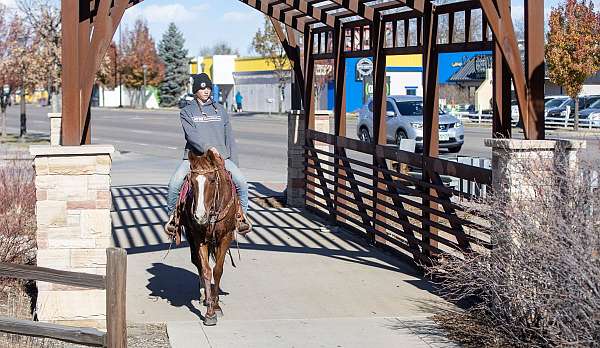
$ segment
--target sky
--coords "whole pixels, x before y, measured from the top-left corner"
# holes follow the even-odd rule
[[[183,33],[186,41],[186,47],[190,56],[197,56],[201,47],[210,46],[217,42],[224,41],[243,55],[248,55],[252,53],[250,47],[252,38],[258,29],[263,27],[264,17],[261,13],[238,0],[145,0],[126,11],[123,19],[122,26],[131,28],[134,22],[139,18],[145,19],[156,42],[160,40],[170,22],[174,22]],[[513,0],[513,18],[523,16],[523,0]],[[554,7],[565,0],[545,0],[546,11],[546,18],[551,7]],[[16,0],[0,0],[2,3],[14,8]],[[593,0],[596,9],[600,9],[600,0]],[[119,40],[117,34],[114,40]]]

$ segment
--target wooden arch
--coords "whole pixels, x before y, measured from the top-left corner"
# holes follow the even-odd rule
[[[375,138],[379,143],[385,143],[385,122],[381,122],[385,114],[385,59],[387,55],[423,53],[424,122],[424,141],[426,155],[436,156],[438,144],[438,109],[437,62],[439,53],[488,49],[494,51],[494,107],[493,136],[511,137],[510,111],[511,81],[513,82],[527,139],[544,139],[543,97],[544,93],[543,20],[544,0],[525,0],[525,66],[523,66],[510,14],[510,0],[468,0],[436,6],[429,0],[238,0],[272,18],[281,41],[292,64],[309,127],[314,123],[313,73],[315,59],[335,59],[335,105],[336,135],[345,135],[345,57],[374,56],[375,114],[374,120]],[[78,145],[91,143],[91,124],[90,99],[96,72],[126,9],[141,1],[135,0],[62,0],[63,114],[62,145]],[[481,39],[472,39],[471,19],[473,11],[482,11]],[[450,29],[447,42],[438,42],[438,19],[447,15]],[[457,24],[465,29],[466,38],[458,43],[453,30]],[[399,23],[403,23],[404,40],[410,35],[417,38],[415,44],[401,41]],[[297,32],[303,35],[303,46],[297,41]],[[464,23],[456,23],[460,13],[464,19]],[[416,23],[416,29],[409,23]],[[351,47],[347,50],[348,39]]]

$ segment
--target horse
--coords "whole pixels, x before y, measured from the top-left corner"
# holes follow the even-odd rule
[[[176,209],[179,216],[179,226],[182,226],[190,248],[192,262],[198,269],[200,284],[204,284],[205,294],[204,305],[208,307],[203,323],[207,326],[217,325],[217,317],[224,315],[219,303],[220,282],[223,272],[224,261],[237,228],[237,223],[241,216],[241,208],[238,196],[229,173],[225,168],[223,159],[216,152],[209,151],[202,155],[197,155],[190,151],[188,157],[190,164],[190,172],[187,177]],[[210,267],[209,258],[215,261],[214,269]],[[214,284],[210,283],[214,275]]]

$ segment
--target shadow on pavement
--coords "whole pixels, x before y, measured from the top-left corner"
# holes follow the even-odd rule
[[[197,301],[200,297],[200,288],[198,275],[188,270],[182,268],[170,266],[162,263],[152,263],[154,264],[146,271],[152,275],[149,279],[146,287],[150,292],[149,296],[157,297],[168,301],[172,306],[179,307],[185,306],[202,320],[204,319],[199,309],[195,307],[192,301]]]
[[[374,248],[358,237],[334,227],[330,228],[320,219],[299,209],[283,208],[263,208],[252,202],[252,198],[274,195],[281,195],[281,191],[277,191],[259,183],[250,183],[251,191],[250,216],[254,222],[254,230],[247,238],[239,237],[239,249],[269,252],[318,255],[342,261],[409,274],[416,274],[415,270],[399,259]],[[166,219],[166,210],[165,206],[167,190],[166,186],[137,185],[113,187],[112,192],[113,209],[112,213],[113,237],[115,246],[127,249],[129,255],[134,254],[162,251],[166,252],[170,248],[175,248],[163,231],[163,223]],[[421,284],[413,284],[421,288],[428,288],[428,281]],[[178,248],[187,248],[188,244],[184,242]]]

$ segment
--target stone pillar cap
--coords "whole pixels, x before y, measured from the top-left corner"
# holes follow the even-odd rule
[[[67,146],[36,145],[31,145],[29,149],[32,156],[58,156],[81,155],[111,155],[114,153],[115,149],[113,145],[99,145],[93,144],[95,145]]]
[[[62,113],[48,113],[48,118],[60,118],[62,117]]]
[[[565,149],[586,149],[586,142],[579,140],[560,139],[552,140],[535,140],[513,139],[493,139],[489,138],[483,140],[486,147],[496,148],[510,150],[554,150],[558,144]]]

